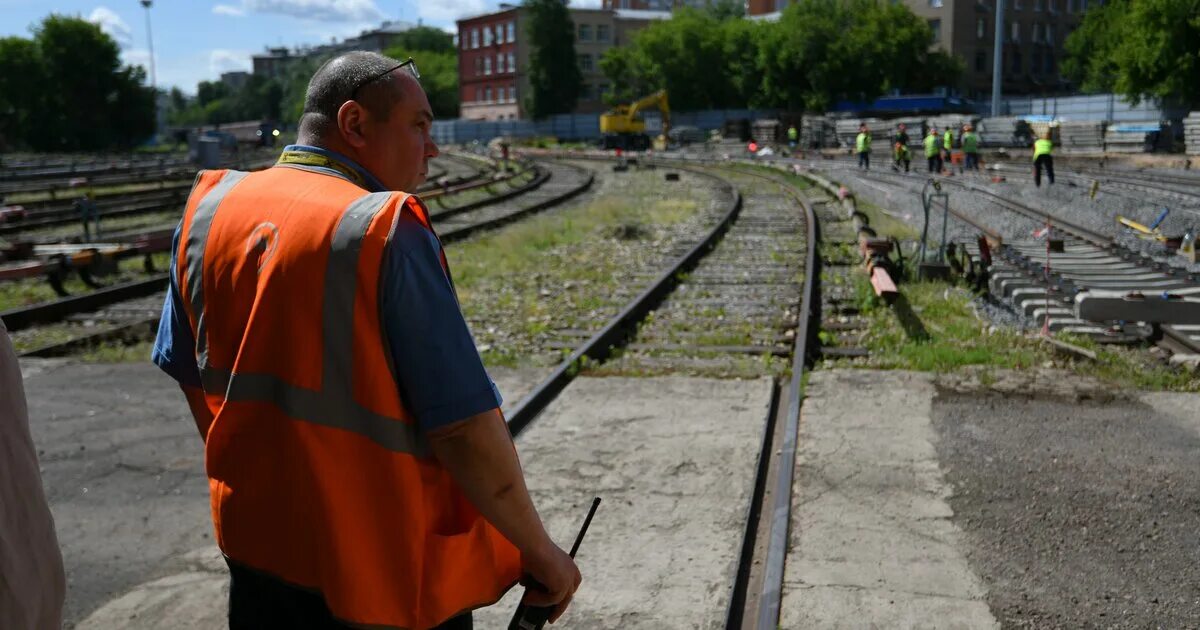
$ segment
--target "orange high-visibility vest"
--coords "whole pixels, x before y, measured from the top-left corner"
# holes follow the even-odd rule
[[[387,246],[401,212],[411,212],[428,228],[428,216],[419,199],[400,192],[367,193],[347,180],[300,166],[278,166],[260,172],[202,171],[187,202],[177,255],[178,284],[196,340],[196,356],[212,424],[201,426],[217,544],[231,560],[294,585],[320,592],[336,618],[359,625],[427,629],[463,612],[494,603],[519,579],[520,552],[479,514],[433,456],[397,388],[380,312],[380,275]]]

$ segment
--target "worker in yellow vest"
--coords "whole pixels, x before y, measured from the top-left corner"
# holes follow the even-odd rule
[[[945,131],[942,138],[943,159],[945,164],[952,164],[952,153],[954,136],[952,128],[948,126]]]
[[[1033,154],[1034,160],[1034,173],[1035,185],[1040,187],[1041,181],[1042,170],[1045,169],[1048,179],[1049,185],[1054,183],[1054,176],[1052,152],[1053,144],[1051,138],[1051,133],[1048,129],[1042,137],[1035,141]]]
[[[527,604],[554,607],[551,622],[565,610],[581,580],[573,559],[549,538],[529,494],[495,386],[485,370],[458,303],[445,255],[422,200],[410,194],[428,174],[428,160],[439,154],[430,134],[434,116],[414,65],[369,52],[350,52],[323,64],[308,84],[297,144],[287,147],[274,167],[259,171],[205,170],[198,175],[175,237],[171,277],[152,360],[180,383],[204,443],[216,539],[230,567],[230,628],[385,628],[460,630],[472,628],[471,611],[495,602],[523,576],[543,586],[525,590]]]
[[[979,171],[979,158],[978,151],[979,139],[977,135],[973,130],[973,126],[968,123],[963,126],[963,132],[961,138],[961,142],[964,154],[965,170],[969,170]]]
[[[798,131],[795,124],[790,124],[787,130],[787,138],[790,151],[795,151],[798,143]]]
[[[860,125],[859,132],[856,138],[856,151],[858,155],[858,167],[869,170],[871,139],[871,135],[867,125],[864,123]]]
[[[940,173],[942,169],[942,161],[939,144],[939,139],[936,127],[931,126],[923,142],[928,165],[928,171],[931,173]]]

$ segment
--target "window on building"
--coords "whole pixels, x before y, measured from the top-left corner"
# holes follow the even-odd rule
[[[515,57],[514,53],[509,52],[511,53],[507,53],[507,67],[509,72],[516,72],[515,61]]]
[[[1056,41],[1054,31],[1053,24],[1045,24],[1045,42],[1050,45],[1054,47]]]
[[[578,24],[578,40],[582,42],[588,42],[592,41],[592,26],[588,24]]]
[[[459,42],[461,45],[463,50],[469,49],[469,35],[466,31],[459,33]]]
[[[1034,11],[1040,12],[1045,10],[1045,0],[1035,0],[1034,5]]]
[[[606,43],[610,41],[610,27],[607,25],[596,25],[596,41]]]
[[[505,72],[505,64],[506,56],[503,54],[497,54],[496,58],[496,62],[497,74]],[[508,70],[511,71],[511,68]]]
[[[593,69],[593,56],[589,53],[585,53],[580,55],[579,56],[579,62],[580,70],[584,72],[591,72]]]
[[[497,43],[505,43],[504,28],[502,24],[495,24],[495,38]]]
[[[1019,23],[1014,21],[1010,26],[1010,38],[1012,42],[1020,42],[1020,27]]]
[[[490,27],[485,27],[483,30],[483,46],[491,46],[493,42],[493,35],[492,31]]]
[[[929,19],[928,22],[932,35],[932,40],[936,42],[940,41],[940,33],[941,19]]]
[[[943,5],[943,0],[928,0],[929,7],[934,8],[941,8]]]
[[[492,102],[492,88],[489,86],[484,88],[484,102]]]
[[[516,86],[508,86],[508,98],[509,102],[514,103],[516,102]]]
[[[477,56],[476,56],[474,60],[475,72],[475,76],[478,76],[482,74],[482,58]]]
[[[1056,72],[1054,55],[1049,51],[1047,51],[1043,59],[1043,72],[1048,75],[1052,75]]]
[[[471,48],[476,50],[479,46],[479,31],[476,27],[471,30]]]
[[[986,28],[986,18],[977,18],[977,39],[984,39],[987,33]]]
[[[490,56],[488,56],[483,58],[483,75],[492,75],[492,61]]]
[[[1077,0],[1067,0],[1067,13],[1074,13],[1076,10]]]
[[[1031,26],[1031,41],[1035,43],[1040,43],[1040,23],[1034,22]]]
[[[983,50],[977,50],[975,56],[975,70],[978,72],[984,72],[986,69],[986,65],[987,61],[986,56],[986,52]]]
[[[507,40],[510,44],[511,43],[515,42],[515,22],[511,21],[506,24]]]
[[[790,0],[774,0],[774,10],[778,12],[785,10]]]

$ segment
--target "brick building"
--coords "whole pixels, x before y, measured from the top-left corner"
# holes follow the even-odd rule
[[[457,21],[459,53],[460,117],[473,120],[512,120],[524,117],[523,96],[530,87],[527,74],[530,50],[523,31],[529,16],[522,7],[502,4],[499,11]],[[670,13],[661,11],[612,9],[568,9],[575,28],[575,49],[583,80],[580,98],[575,111],[581,113],[604,111],[602,96],[609,88],[598,63],[605,51],[628,40],[632,33],[654,20],[670,18]]]
[[[1006,0],[1003,55],[1002,89],[1006,95],[1049,94],[1071,91],[1071,87],[1061,76],[1061,62],[1065,55],[1064,42],[1069,33],[1078,28],[1089,0]],[[914,13],[927,21],[933,31],[935,44],[961,58],[965,67],[962,84],[956,87],[968,98],[985,99],[991,96],[995,18],[995,1],[967,0],[903,0]],[[750,0],[748,15],[765,15],[781,10],[789,0]]]

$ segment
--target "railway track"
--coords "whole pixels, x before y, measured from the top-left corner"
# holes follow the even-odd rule
[[[1033,238],[1031,228],[1018,236],[1003,233],[975,215],[951,208],[951,215],[985,235],[996,248],[990,275],[991,294],[1008,301],[1017,312],[1050,330],[1090,337],[1102,343],[1130,343],[1151,340],[1175,354],[1200,354],[1200,320],[1185,314],[1178,320],[1157,321],[1152,303],[1145,303],[1141,319],[1109,317],[1101,319],[1081,319],[1077,314],[1076,301],[1083,293],[1100,291],[1132,296],[1170,295],[1185,301],[1200,298],[1200,274],[1162,261],[1125,247],[1109,235],[1073,222],[1046,210],[1035,208],[982,188],[971,181],[939,178],[941,185],[979,195],[998,208],[1026,219],[1029,226],[1051,226],[1051,231],[1041,238]],[[907,187],[914,179],[887,172],[854,172],[857,177]],[[980,253],[973,243],[965,247],[978,262]],[[1136,313],[1136,309],[1111,309],[1112,313]],[[1147,319],[1158,326],[1130,325]],[[1088,311],[1103,314],[1105,309]]]
[[[162,303],[162,292],[168,281],[167,273],[159,273],[148,278],[0,313],[19,346],[29,346],[21,338],[34,334],[51,339],[46,343],[38,343],[21,351],[22,357],[48,357],[68,355],[106,342],[128,340],[145,340],[153,335]],[[493,198],[472,202],[473,209],[456,215],[453,222],[445,226],[434,220],[443,243],[453,243],[487,230],[494,229],[563,203],[587,190],[592,185],[593,175],[575,167],[547,165],[549,176],[537,182],[536,186],[520,186],[515,196],[509,191],[498,192]]]

